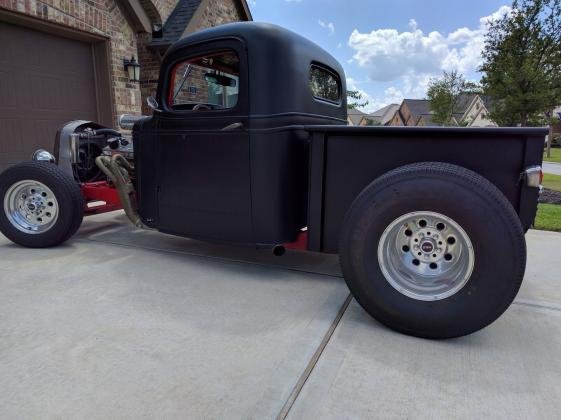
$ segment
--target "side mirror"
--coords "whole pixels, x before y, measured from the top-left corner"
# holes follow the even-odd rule
[[[159,105],[157,101],[153,96],[149,96],[146,100],[148,107],[152,109],[155,112],[160,112]]]

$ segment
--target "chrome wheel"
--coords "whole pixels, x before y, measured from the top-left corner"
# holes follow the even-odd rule
[[[12,185],[7,191],[4,198],[4,210],[8,220],[16,229],[29,234],[38,234],[46,232],[54,226],[58,218],[59,206],[56,198],[52,190],[42,183],[34,180],[23,180]]]
[[[467,234],[458,223],[448,217],[436,212],[421,211],[408,213],[394,220],[384,231],[378,244],[378,260],[382,273],[391,286],[404,295],[417,300],[430,301],[444,299],[457,293],[468,281],[473,270],[475,257],[472,244]]]

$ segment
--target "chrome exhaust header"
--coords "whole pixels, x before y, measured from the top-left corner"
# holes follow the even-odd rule
[[[142,115],[123,114],[119,116],[118,123],[120,128],[124,130],[132,130],[133,127],[136,122],[147,117]]]

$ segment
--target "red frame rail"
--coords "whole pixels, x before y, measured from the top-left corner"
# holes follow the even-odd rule
[[[85,207],[84,209],[85,215],[90,215],[104,213],[122,209],[122,207],[117,190],[105,181],[85,183],[80,186],[85,203]]]

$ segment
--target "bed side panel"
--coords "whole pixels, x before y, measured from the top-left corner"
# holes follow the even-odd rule
[[[355,197],[373,180],[392,169],[415,162],[434,161],[451,163],[473,170],[493,182],[505,195],[518,212],[520,201],[520,189],[519,177],[525,163],[526,136],[516,136],[482,132],[461,134],[457,132],[447,132],[443,130],[439,132],[407,134],[402,131],[393,133],[385,131],[376,136],[371,131],[362,135],[356,132],[347,134],[341,133],[327,134],[325,150],[324,192],[322,250],[326,252],[337,252],[337,247],[339,232],[345,214]]]

